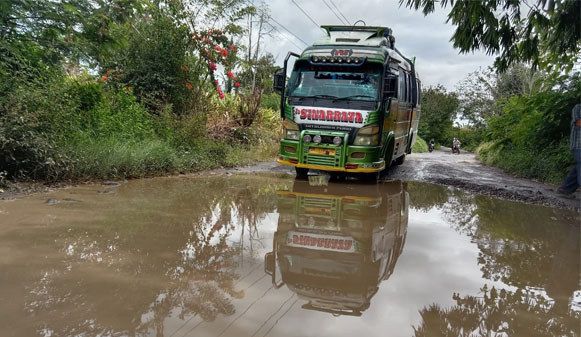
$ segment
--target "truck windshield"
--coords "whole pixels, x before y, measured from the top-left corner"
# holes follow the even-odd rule
[[[376,101],[379,93],[381,67],[375,67],[314,66],[306,66],[298,67],[292,74],[289,89],[289,97],[329,98],[328,99],[371,101]]]

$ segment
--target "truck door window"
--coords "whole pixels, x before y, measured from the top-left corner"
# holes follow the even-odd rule
[[[406,95],[405,78],[405,74],[402,68],[399,69],[398,80],[399,84],[398,95],[398,99],[401,103],[402,102],[406,100]]]

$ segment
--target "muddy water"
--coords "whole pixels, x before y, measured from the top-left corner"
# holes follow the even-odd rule
[[[131,181],[120,186],[84,186],[28,197],[22,200],[0,202],[0,336],[423,336],[432,336],[447,328],[450,337],[473,331],[484,334],[505,331],[511,336],[580,336],[581,290],[579,264],[579,219],[574,212],[491,199],[425,183],[384,182],[378,185],[330,182],[324,177],[311,177],[310,181],[295,181],[293,177],[266,175],[224,175],[209,177],[181,177]]]

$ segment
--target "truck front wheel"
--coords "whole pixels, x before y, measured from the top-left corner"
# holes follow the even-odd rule
[[[403,155],[397,158],[394,162],[395,165],[399,165],[403,164],[405,160],[405,156],[406,156],[404,153]]]
[[[303,168],[295,167],[296,173],[296,178],[299,179],[307,179],[309,169],[307,168]]]

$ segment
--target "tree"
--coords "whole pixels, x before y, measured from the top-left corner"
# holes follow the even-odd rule
[[[400,4],[416,10],[421,9],[424,15],[434,12],[437,1],[442,8],[451,7],[447,22],[451,22],[457,28],[450,41],[463,53],[481,49],[490,55],[498,54],[494,66],[500,71],[504,71],[517,62],[531,62],[534,68],[552,68],[570,70],[577,59],[581,50],[581,0],[534,0],[526,1],[504,0],[483,0],[479,1],[465,0],[400,0]]]
[[[452,128],[459,102],[455,93],[448,93],[442,85],[434,87],[430,87],[422,93],[422,115],[420,119],[419,132],[421,138],[428,139],[434,138],[438,142],[443,143],[450,133]]]
[[[520,96],[530,96],[536,94],[545,89],[544,83],[547,78],[547,74],[542,71],[537,71],[530,69],[524,64],[517,63],[510,66],[505,73],[501,73],[495,72],[493,68],[480,69],[471,73],[463,80],[458,85],[456,90],[460,102],[459,111],[460,117],[468,122],[471,127],[478,129],[488,126],[486,120],[499,114],[500,108],[497,103],[499,100],[508,99],[513,95]]]
[[[122,85],[131,87],[140,101],[145,103],[152,112],[158,113],[171,106],[171,112],[181,116],[206,112],[210,104],[211,96],[215,93],[224,98],[219,79],[236,80],[232,71],[238,61],[237,48],[232,42],[234,36],[241,34],[241,28],[237,23],[245,14],[248,9],[243,1],[167,0],[155,6],[150,6],[128,26],[115,32],[115,37],[127,36],[127,44],[101,60],[100,67],[102,78],[110,79],[109,72],[116,72],[123,75],[116,77]]]
[[[65,58],[72,60],[94,61],[99,55],[116,43],[109,33],[117,26],[126,22],[139,12],[142,6],[142,0],[78,0],[42,1],[2,0],[0,4],[0,59],[14,67],[35,67],[37,63],[30,65],[29,59],[39,59],[46,64],[58,64]],[[32,46],[42,50],[41,55],[33,55],[29,53]]]

